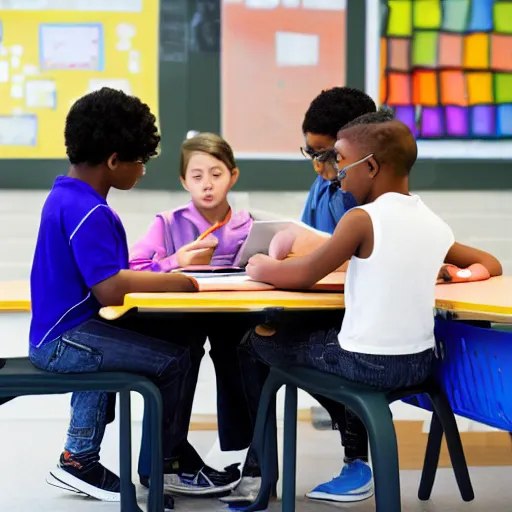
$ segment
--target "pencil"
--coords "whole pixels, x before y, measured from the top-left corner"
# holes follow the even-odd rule
[[[203,240],[212,233],[224,224],[218,222],[209,228],[203,233],[201,234],[197,240],[199,241]]]
[[[231,209],[224,220],[216,223],[209,228],[203,233],[201,234],[197,240],[200,241],[204,239],[209,235],[229,222],[231,218]]]

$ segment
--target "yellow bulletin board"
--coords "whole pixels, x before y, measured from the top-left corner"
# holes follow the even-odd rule
[[[158,114],[158,52],[159,0],[90,0],[86,8],[83,1],[67,0],[64,4],[55,0],[46,0],[46,5],[61,6],[43,10],[32,10],[21,8],[3,8],[0,1],[0,159],[48,159],[65,158],[64,135],[65,118],[71,105],[80,97],[103,86],[109,86],[139,97],[149,105],[154,114]]]

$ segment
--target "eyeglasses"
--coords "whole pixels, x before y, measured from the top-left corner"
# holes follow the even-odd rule
[[[373,157],[373,154],[370,154],[365,157],[353,163],[343,167],[340,170],[339,166],[339,162],[335,160],[335,165],[334,163],[335,168],[338,172],[338,179],[339,181],[343,180],[346,176],[347,170],[356,166],[362,163],[363,163]]]
[[[334,149],[317,152],[308,147],[301,147],[300,150],[302,154],[306,159],[315,160],[320,163],[324,163],[328,162],[334,165],[336,161],[336,153]]]

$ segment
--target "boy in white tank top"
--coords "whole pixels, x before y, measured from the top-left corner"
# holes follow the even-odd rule
[[[306,289],[350,260],[345,283],[346,314],[339,335],[333,330],[303,329],[305,327],[260,325],[248,334],[244,342],[246,374],[251,376],[244,385],[256,408],[265,374],[261,367],[286,363],[311,367],[387,391],[420,384],[431,375],[434,358],[434,321],[435,285],[438,277],[472,280],[502,274],[500,262],[490,254],[456,243],[451,229],[416,196],[409,194],[409,173],[417,158],[417,147],[413,135],[403,123],[392,119],[388,113],[380,111],[362,116],[339,131],[335,156],[342,188],[353,195],[361,206],[349,211],[340,221],[332,237],[294,241],[293,233],[285,233],[273,246],[281,257],[292,252],[310,253],[304,256],[280,260],[258,254],[249,261],[247,272],[253,279],[270,283],[281,289]],[[372,495],[371,469],[363,461],[352,461],[344,467],[336,483],[336,489],[343,488],[343,481],[349,475],[352,483],[356,473],[362,485],[337,495],[331,494],[328,483],[318,486],[308,497],[341,501],[358,501]],[[296,247],[309,248],[299,252]]]

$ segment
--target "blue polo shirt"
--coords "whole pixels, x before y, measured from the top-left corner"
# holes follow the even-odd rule
[[[118,216],[108,205],[105,199],[85,182],[65,176],[60,176],[56,180],[43,208],[31,275],[32,318],[30,332],[30,345],[37,347],[57,338],[66,331],[79,325],[97,314],[101,306],[92,293],[92,287],[128,267],[128,250],[125,230]]]
[[[357,205],[357,203],[351,194],[340,189],[339,184],[326,180],[319,175],[316,179],[311,188],[306,201],[301,220],[306,224],[318,230],[332,234],[343,215],[349,210]]]

